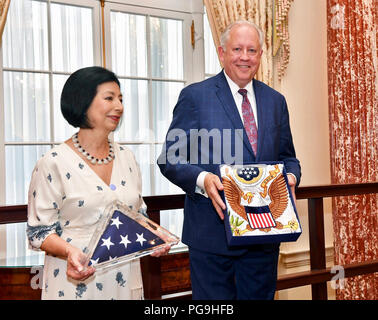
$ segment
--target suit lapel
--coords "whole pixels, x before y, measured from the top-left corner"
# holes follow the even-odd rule
[[[264,137],[265,133],[266,119],[264,118],[265,114],[263,111],[262,89],[262,88],[260,84],[257,80],[253,79],[253,86],[256,102],[257,113],[258,125],[258,135],[257,152],[256,161],[259,161],[259,156],[262,152]]]
[[[254,159],[254,155],[241,119],[236,105],[229,86],[225,77],[223,71],[217,76],[218,80],[216,84],[217,89],[216,90],[216,94],[221,103],[221,104],[227,115],[230,119],[235,129],[243,129],[243,136],[238,132],[239,137],[243,140],[244,145],[252,156]]]

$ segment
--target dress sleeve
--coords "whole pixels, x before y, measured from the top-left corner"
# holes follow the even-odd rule
[[[60,210],[64,197],[64,192],[60,176],[56,166],[56,163],[47,159],[52,155],[48,153],[41,159],[37,163],[32,174],[28,195],[28,210],[27,231],[27,235],[29,243],[29,248],[39,251],[43,242],[49,235],[54,233],[60,235],[62,234],[62,230],[60,222]]]

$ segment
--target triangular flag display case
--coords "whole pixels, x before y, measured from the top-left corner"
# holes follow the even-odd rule
[[[87,257],[85,265],[93,266],[97,269],[105,268],[148,255],[162,248],[167,245],[174,245],[179,242],[179,238],[134,209],[118,201],[114,201],[105,208],[103,215],[95,232],[92,237],[88,247],[85,252]]]

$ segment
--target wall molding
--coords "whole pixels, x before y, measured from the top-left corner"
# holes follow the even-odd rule
[[[285,268],[286,269],[296,268],[301,267],[306,267],[306,266],[310,267],[310,250],[308,249],[309,250],[291,251],[281,251],[280,253],[279,260],[279,264]],[[334,248],[333,246],[329,246],[327,247],[326,248],[326,262],[327,266],[328,264],[333,265],[334,253]]]

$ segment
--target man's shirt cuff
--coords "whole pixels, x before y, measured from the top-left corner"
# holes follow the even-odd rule
[[[204,183],[205,177],[209,172],[206,171],[202,171],[198,176],[196,182],[196,186],[195,193],[201,194],[202,195],[208,198],[208,196],[206,192],[204,187]]]

